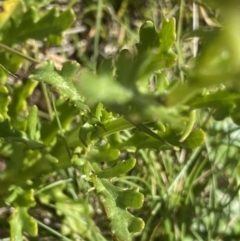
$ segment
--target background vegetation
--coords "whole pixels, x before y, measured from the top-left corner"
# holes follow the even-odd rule
[[[8,0],[0,2],[0,164],[0,240],[88,240],[95,241],[118,240],[122,241],[177,240],[239,240],[240,236],[239,156],[240,88],[238,81],[240,76],[239,67],[240,60],[239,1],[188,1],[160,0],[156,1],[102,0],[95,1]]]

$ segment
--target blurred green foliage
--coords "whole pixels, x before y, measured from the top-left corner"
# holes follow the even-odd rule
[[[0,204],[0,237],[11,241],[32,240],[116,240],[121,241],[142,240],[239,240],[239,137],[240,111],[239,78],[240,49],[238,42],[240,37],[238,0],[227,4],[223,1],[146,1],[142,4],[138,1],[30,1],[6,0],[1,4],[0,21],[0,179]],[[199,26],[193,30],[188,26],[197,21]],[[195,57],[192,51],[193,47],[200,49]]]

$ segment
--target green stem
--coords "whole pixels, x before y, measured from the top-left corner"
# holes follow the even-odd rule
[[[7,46],[2,43],[0,43],[0,47],[1,47],[9,52],[10,52],[23,58],[24,59],[25,59],[34,64],[39,64],[40,62],[35,59],[23,54],[22,53]]]
[[[181,178],[185,175],[189,167],[195,162],[197,157],[198,157],[199,153],[201,152],[203,147],[202,146],[197,149],[196,150],[191,157],[187,162],[176,178],[174,180],[167,190],[166,192],[161,199],[156,205],[154,209],[153,207],[152,214],[152,216],[156,215],[156,214],[160,208],[162,204],[162,201],[166,200],[168,196],[172,193],[175,187],[179,182]]]
[[[35,192],[35,195],[37,195],[45,191],[55,187],[59,185],[64,184],[69,182],[73,182],[73,180],[74,179],[70,178],[65,180],[60,180],[50,184],[46,186]]]
[[[2,65],[0,63],[0,68],[7,74],[13,77],[14,78],[18,79],[18,76],[15,75],[9,71]]]
[[[183,64],[183,60],[182,55],[181,48],[180,44],[181,45],[180,41],[182,32],[182,22],[184,11],[184,0],[181,0],[180,3],[179,15],[177,29],[177,33],[176,46],[178,54],[178,69],[180,69],[182,64]],[[184,80],[184,76],[182,71],[180,71],[181,82],[182,81]]]
[[[97,63],[97,59],[99,50],[98,51],[99,45],[100,32],[101,24],[102,9],[103,5],[103,0],[98,0],[97,12],[96,25],[96,32],[94,42],[94,49],[93,64],[93,66],[94,64],[93,69],[96,74]]]
[[[166,201],[166,200],[173,191],[175,187],[179,182],[180,179],[185,175],[189,168],[197,159],[199,155],[203,149],[203,146],[201,146],[194,152],[188,161],[183,168],[179,173],[167,190],[165,194],[158,200],[153,204],[152,209],[151,215],[146,224],[145,228],[146,230],[141,240],[142,241],[147,239],[146,234],[147,234],[149,230],[152,226],[152,222],[155,216],[158,212],[162,206],[163,202]]]
[[[56,120],[58,125],[59,131],[60,129],[61,136],[63,139],[64,144],[66,148],[69,158],[71,158],[71,153],[65,138],[64,135],[63,129],[59,118],[57,112],[56,106],[55,104],[55,100],[52,94],[52,103],[55,114]]]
[[[70,239],[64,236],[60,233],[49,227],[43,223],[37,220],[36,220],[39,225],[40,226],[41,226],[45,229],[49,231],[51,233],[65,241],[72,241],[72,239]]]
[[[40,82],[42,88],[43,94],[45,99],[48,112],[49,116],[49,118],[52,122],[54,115],[53,117],[53,112],[49,97],[48,92],[46,86],[42,81],[41,84]]]
[[[131,29],[130,27],[129,29],[129,26],[119,19],[119,18],[115,13],[114,9],[110,6],[105,10],[108,11],[114,21],[115,21],[123,27],[129,35],[130,36],[135,40],[133,41],[139,41],[138,37]]]

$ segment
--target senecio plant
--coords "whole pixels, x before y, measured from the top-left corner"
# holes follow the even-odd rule
[[[0,235],[10,241],[33,240],[93,240],[97,241],[112,240],[124,241],[139,240],[239,240],[239,216],[233,224],[234,214],[239,207],[238,186],[239,181],[238,144],[234,144],[234,137],[227,128],[233,125],[236,131],[240,122],[240,97],[239,93],[240,59],[239,1],[198,1],[199,7],[217,13],[215,28],[190,31],[183,36],[182,41],[186,41],[190,38],[198,38],[201,46],[196,57],[192,57],[181,64],[180,36],[176,36],[176,22],[181,19],[162,17],[160,29],[156,29],[151,20],[144,21],[139,30],[139,39],[133,48],[119,50],[114,56],[103,58],[92,68],[81,65],[75,61],[67,61],[58,67],[52,60],[35,60],[33,47],[28,40],[61,45],[62,33],[74,23],[75,16],[70,6],[64,10],[45,8],[50,1],[8,0],[3,2],[0,14],[0,67],[0,196]],[[46,110],[45,114],[38,102],[33,104],[30,100],[37,90],[43,93]],[[225,184],[218,184],[223,172],[226,177]],[[98,0],[97,13],[103,8],[103,2]],[[216,142],[218,136],[225,146]],[[223,157],[225,152],[228,160],[228,165]],[[230,165],[235,162],[236,170]],[[219,122],[225,127],[221,130]]]

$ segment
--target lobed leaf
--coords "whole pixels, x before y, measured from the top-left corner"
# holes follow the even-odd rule
[[[142,207],[144,198],[142,193],[141,192],[140,194],[138,189],[131,189],[129,190],[125,190],[119,193],[116,200],[117,203],[120,207],[127,208],[129,207],[137,209]]]
[[[125,161],[120,162],[113,167],[106,170],[101,171],[96,173],[99,178],[112,178],[126,173],[132,169],[135,165],[136,164],[136,160],[133,158],[131,158]]]
[[[131,233],[140,232],[144,227],[144,223],[142,219],[135,217],[127,211],[127,207],[139,208],[143,205],[144,198],[143,194],[139,193],[137,189],[124,190],[121,188],[115,186],[105,179],[101,179],[94,175],[92,175],[92,180],[95,187],[98,193],[102,196],[101,201],[105,208],[106,213],[108,217],[111,221],[111,225],[112,233],[115,238],[120,241],[131,241],[132,237]]]
[[[54,8],[46,13],[44,16],[39,19],[39,15],[38,13],[39,9],[30,8],[27,12],[22,15],[21,22],[17,25],[18,24],[11,25],[6,33],[3,37],[3,42],[9,45],[22,42],[30,38],[33,38],[38,40],[42,40],[50,36],[61,36],[62,32],[68,28],[73,22],[75,18],[73,11],[71,9],[61,12],[58,9]]]
[[[159,35],[155,29],[154,23],[151,21],[149,20],[142,24],[141,28],[140,26],[139,36],[139,40],[140,40],[138,44],[136,44],[137,50],[138,48],[138,53],[142,53],[152,47],[158,47],[159,45]]]
[[[2,138],[7,141],[12,142],[21,142],[27,145],[29,148],[34,149],[40,149],[45,147],[45,145],[43,143],[39,142],[29,139],[26,133],[22,131],[15,129],[12,128],[8,120],[4,120],[6,121],[0,122],[0,138]]]
[[[179,140],[181,137],[178,133],[173,131],[167,132],[161,135],[165,140],[173,145],[182,147],[194,149],[200,146],[204,143],[205,139],[205,134],[203,130],[199,129],[197,130],[193,130],[183,142],[179,142],[181,141]]]
[[[61,231],[63,235],[69,235],[73,232],[77,233],[83,237],[88,238],[92,237],[91,236],[91,232],[89,229],[88,222],[86,222],[86,218],[88,218],[86,210],[86,206],[85,204],[78,201],[72,201],[71,199],[67,199],[62,202],[58,201],[56,204],[57,213],[62,216],[64,216],[62,225],[61,226]]]
[[[13,204],[15,207],[15,209],[8,220],[10,224],[10,240],[13,241],[20,241],[24,240],[22,235],[24,231],[25,232],[26,232],[33,236],[36,236],[38,232],[38,229],[36,220],[27,213],[28,209],[36,204],[34,198],[34,194],[33,190],[28,190],[24,191],[24,190],[18,187],[12,187],[13,191],[11,195],[8,197],[6,201]]]
[[[33,236],[37,236],[38,230],[38,228],[36,220],[28,214],[27,209],[29,208],[23,207],[17,207],[11,215],[9,219],[10,227],[10,241],[22,241],[24,240],[22,234],[24,232],[26,232]]]
[[[54,65],[55,64],[51,61],[44,61],[33,69],[29,77],[32,79],[34,79],[51,85],[58,90],[60,90],[61,94],[66,98],[73,102],[75,106],[81,110],[86,110],[84,111],[90,110],[88,106],[82,102],[81,98],[74,85],[73,82],[79,69],[79,65],[78,63],[74,61],[70,62],[65,62],[61,70],[57,70]]]
[[[158,150],[176,150],[180,149],[177,147],[183,147],[187,148],[194,149],[200,146],[204,143],[205,139],[205,133],[200,129],[198,130],[193,130],[183,142],[179,141],[181,137],[182,134],[177,131],[165,130],[167,131],[158,135],[165,141],[157,140],[158,139],[151,137],[153,136],[146,136],[145,133],[139,131],[135,133],[126,142],[119,146],[131,146],[136,148],[137,149],[150,148]]]

